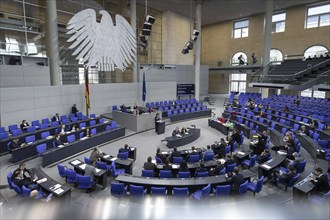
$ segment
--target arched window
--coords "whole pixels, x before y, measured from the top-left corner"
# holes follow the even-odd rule
[[[283,61],[283,55],[281,51],[277,49],[271,49],[270,52],[270,61]]]
[[[247,61],[247,55],[244,53],[242,52],[238,52],[234,54],[231,60],[231,65],[234,66],[240,65],[238,64],[240,63],[238,58],[242,55],[242,59],[244,62],[245,64]]]
[[[328,51],[329,50],[325,47],[320,45],[314,45],[316,46],[312,46],[307,49],[306,50],[304,53],[304,57],[307,58],[310,56],[312,59],[316,54],[316,57],[319,57],[322,53],[323,57]]]

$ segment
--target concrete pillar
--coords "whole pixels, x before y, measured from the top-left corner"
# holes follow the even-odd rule
[[[136,36],[136,15],[137,11],[136,6],[136,0],[130,0],[130,18],[131,26],[134,31],[134,32]],[[132,64],[132,68],[133,82],[137,82],[138,81],[137,72],[137,50],[135,53],[135,59],[133,63]],[[138,38],[137,39],[138,41]]]
[[[196,2],[196,26],[195,28],[200,32],[198,37],[195,43],[195,54],[196,52],[195,59],[195,97],[198,101],[199,100],[200,88],[200,66],[201,48],[201,2],[202,1],[198,0]]]
[[[47,0],[47,8],[46,6],[47,14],[46,28],[47,42],[47,54],[49,58],[50,73],[51,79],[51,85],[59,85],[61,84],[60,79],[60,66],[59,68],[60,62],[59,56],[58,39],[58,29],[56,1],[52,0]]]
[[[264,69],[263,74],[266,75],[268,74],[268,68],[266,68],[264,67],[268,64],[270,56],[271,40],[272,21],[273,7],[273,0],[267,0],[266,5],[266,13],[265,32],[265,37],[264,48],[263,61],[263,65]]]

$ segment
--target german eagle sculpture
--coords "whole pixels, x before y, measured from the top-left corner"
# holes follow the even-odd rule
[[[119,15],[115,15],[115,19],[116,25],[114,25],[111,17],[108,12],[102,10],[99,12],[102,16],[100,22],[97,22],[96,17],[96,12],[92,9],[86,9],[81,11],[73,16],[68,23],[67,27],[69,35],[74,34],[66,42],[73,42],[69,48],[70,49],[76,48],[72,55],[77,57],[74,59],[82,61],[87,67],[96,66],[99,71],[113,71],[116,69],[123,71],[135,60],[136,48],[136,37],[135,32],[125,18]]]

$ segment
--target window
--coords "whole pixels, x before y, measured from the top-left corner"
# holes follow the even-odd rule
[[[305,90],[304,89],[301,93],[301,96],[308,97],[323,98],[325,98],[325,92],[321,91],[315,91],[310,88]]]
[[[6,52],[10,53],[14,52],[15,53],[20,53],[20,50],[19,45],[16,39],[7,37],[5,38],[6,42]]]
[[[247,18],[246,20],[234,21],[234,29],[233,34],[234,38],[239,38],[248,37],[249,25],[249,21]]]
[[[245,64],[247,61],[247,55],[245,53],[241,52],[236,52],[238,53],[234,54],[231,60],[231,65],[234,66],[240,65],[239,59],[237,59],[241,56],[242,56],[242,60]]]
[[[272,33],[276,33],[283,32],[285,31],[285,27],[286,13],[277,13],[279,14],[274,14],[272,17]]]
[[[325,46],[318,45],[317,45],[309,47],[305,52],[304,55],[305,58],[311,57],[312,59],[314,56],[319,57],[322,53],[323,57],[328,51],[327,48],[323,47]]]
[[[281,51],[277,49],[271,49],[270,52],[270,61],[283,61],[283,55]]]
[[[325,26],[329,26],[330,24],[330,4],[324,4],[326,5],[321,5],[312,7],[308,7],[307,12],[306,24],[306,28],[312,28]]]
[[[246,80],[247,74],[231,74],[230,87],[230,91],[239,92],[246,92]]]

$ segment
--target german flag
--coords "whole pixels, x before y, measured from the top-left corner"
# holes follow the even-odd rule
[[[86,105],[89,110],[90,108],[90,102],[89,89],[89,85],[88,74],[88,70],[86,70],[85,73],[85,91]]]

